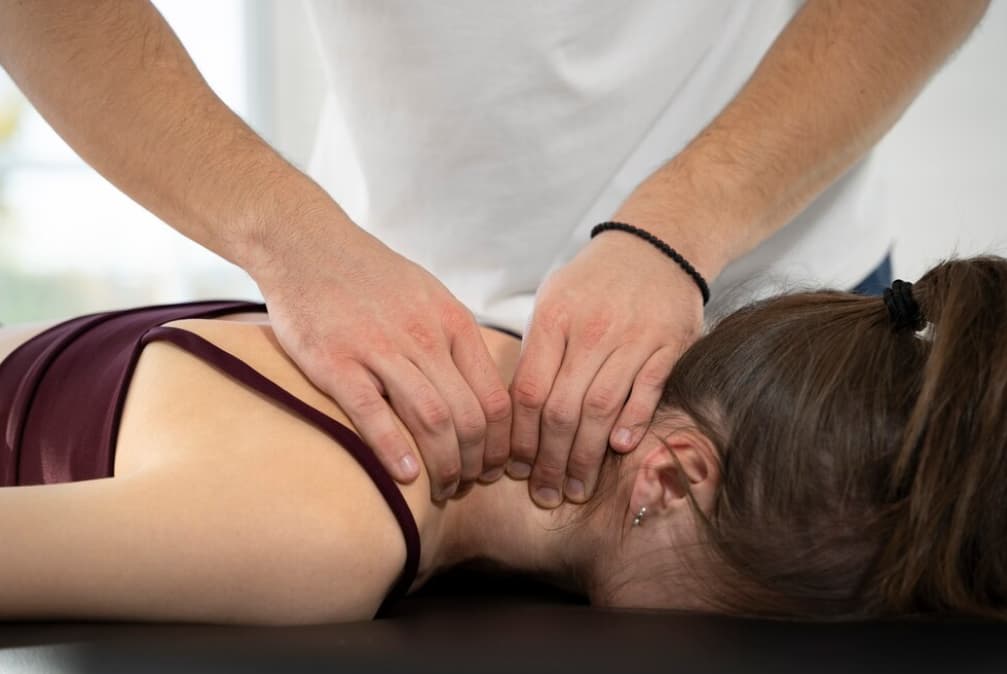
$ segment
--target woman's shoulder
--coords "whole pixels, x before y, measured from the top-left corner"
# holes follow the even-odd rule
[[[244,507],[255,510],[254,527],[262,537],[263,545],[288,563],[290,568],[330,569],[333,591],[345,594],[334,602],[364,605],[365,611],[375,608],[403,568],[406,551],[399,525],[378,489],[358,462],[331,437],[293,413],[168,342],[153,342],[146,347],[137,365],[126,399],[116,456],[116,477],[142,472],[153,466],[168,469],[159,472],[188,475],[180,480],[204,485],[220,512],[240,513]],[[353,425],[338,405],[311,384],[281,348],[268,323],[222,320],[184,319],[167,325],[195,334],[236,357],[311,407],[354,430]],[[399,488],[421,530],[430,513],[429,484],[425,477]],[[307,538],[317,543],[305,546]]]

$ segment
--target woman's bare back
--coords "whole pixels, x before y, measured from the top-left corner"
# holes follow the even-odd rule
[[[14,615],[262,622],[298,622],[370,618],[402,570],[406,550],[399,527],[377,488],[356,461],[327,435],[181,349],[157,341],[145,347],[130,384],[118,437],[114,479],[0,490],[0,535],[27,541],[0,576],[19,580],[22,590],[0,591],[0,612]],[[189,319],[168,324],[195,333],[241,359],[298,398],[352,428],[339,406],[315,389],[281,350],[263,314],[246,314],[217,319]],[[435,516],[425,472],[414,484],[400,487],[422,533]],[[513,370],[518,341],[488,330],[487,341],[504,370]],[[45,326],[28,326],[0,330],[0,358]],[[56,529],[26,529],[21,512],[60,523]],[[68,568],[65,553],[71,549],[77,561]],[[22,583],[27,574],[39,583]]]

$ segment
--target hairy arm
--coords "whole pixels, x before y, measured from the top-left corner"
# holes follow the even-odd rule
[[[741,92],[691,144],[638,187],[615,217],[654,231],[680,249],[710,278],[780,228],[866,153],[892,126],[947,57],[960,46],[984,14],[990,0],[890,0],[809,0],[781,33]]]
[[[287,219],[277,210],[298,202],[302,208],[328,212],[327,223],[344,221],[339,208],[318,187],[270,148],[212,92],[165,21],[148,1],[130,0],[79,2],[68,0],[33,1],[0,0],[0,62],[57,132],[90,164],[126,193],[187,236],[252,272],[258,263],[256,245],[266,234],[262,228]]]

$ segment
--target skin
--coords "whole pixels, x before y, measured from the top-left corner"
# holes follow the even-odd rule
[[[96,618],[290,624],[365,619],[371,617],[401,571],[406,551],[397,523],[369,478],[340,446],[304,422],[169,343],[153,343],[143,350],[126,398],[112,478],[65,484],[0,489],[0,538],[20,542],[6,552],[0,570],[0,618]],[[711,504],[718,479],[712,448],[706,439],[688,430],[655,430],[621,466],[617,489],[584,525],[559,528],[573,520],[581,505],[543,511],[529,500],[525,483],[506,479],[473,488],[464,496],[441,505],[430,500],[427,474],[401,489],[422,533],[422,555],[415,590],[435,574],[458,563],[477,559],[540,576],[611,606],[701,607],[692,586],[654,585],[658,574],[647,565],[657,551],[662,564],[676,565],[695,538],[691,512],[677,481],[680,470],[701,503]],[[260,313],[211,320],[191,319],[169,324],[198,334],[239,357],[307,403],[349,425],[349,417],[302,374],[282,350],[272,329]],[[511,377],[518,355],[517,340],[488,329],[480,334],[504,381]],[[0,330],[0,357],[39,330],[41,326]],[[646,506],[645,526],[632,527],[632,517]]]
[[[248,270],[270,305],[279,342],[314,383],[341,405],[396,478],[408,482],[418,476],[413,447],[395,421],[401,419],[418,443],[435,497],[444,498],[473,478],[495,479],[510,455],[509,475],[529,479],[532,497],[544,508],[591,497],[607,445],[624,452],[636,446],[653,415],[662,383],[678,355],[698,335],[703,313],[698,292],[683,272],[647,244],[616,231],[601,235],[543,283],[510,392],[495,372],[470,313],[434,278],[359,229],[326,194],[269,148],[214,96],[155,9],[140,0],[81,3],[68,0],[0,0],[0,62],[56,130],[92,165],[128,194],[184,234]],[[631,222],[672,244],[711,282],[726,265],[775,232],[865,153],[895,121],[929,78],[982,17],[989,0],[809,0],[776,40],[745,87],[691,144],[636,188],[612,219]],[[348,311],[361,318],[350,325],[339,319]]]

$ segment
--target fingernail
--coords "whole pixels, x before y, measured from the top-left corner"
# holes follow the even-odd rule
[[[557,507],[561,502],[561,498],[558,490],[550,487],[540,487],[535,490],[536,501],[541,505],[547,507]]]
[[[493,482],[497,480],[502,476],[504,472],[504,466],[500,466],[495,468],[488,470],[481,475],[480,480],[484,482]]]
[[[510,476],[515,479],[522,480],[527,478],[531,474],[532,466],[525,462],[512,460],[508,464],[507,471]]]
[[[417,476],[418,472],[418,465],[415,459],[412,455],[407,454],[400,459],[399,464],[402,475],[405,479],[410,479]]]
[[[585,492],[584,485],[582,481],[575,479],[567,479],[564,490],[569,499],[578,501],[583,500]]]
[[[456,482],[443,489],[434,500],[445,501],[451,498],[456,492],[458,488],[458,482]]]
[[[627,428],[619,428],[615,433],[613,437],[614,444],[622,448],[628,448],[632,439],[632,432]]]

